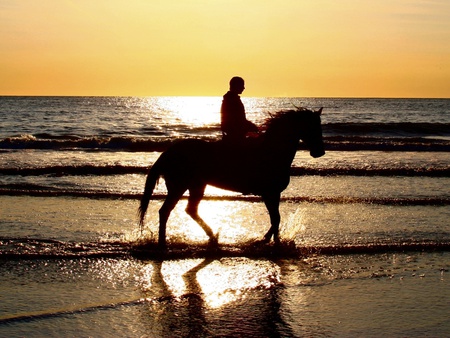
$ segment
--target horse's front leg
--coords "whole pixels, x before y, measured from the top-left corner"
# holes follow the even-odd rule
[[[269,230],[264,237],[263,242],[267,243],[270,242],[272,236],[273,236],[275,243],[279,243],[279,226],[281,217],[279,211],[280,193],[275,193],[271,194],[263,195],[262,197],[270,216],[271,226]]]

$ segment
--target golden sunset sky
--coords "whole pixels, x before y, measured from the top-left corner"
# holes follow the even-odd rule
[[[0,0],[0,95],[91,95],[170,96],[174,95],[221,96],[228,88],[228,80],[235,75],[240,75],[247,81],[244,96],[338,97],[450,97],[450,0],[276,0]]]

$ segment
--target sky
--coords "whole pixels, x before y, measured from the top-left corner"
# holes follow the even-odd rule
[[[185,96],[222,96],[227,90],[231,76],[241,76],[247,81],[244,96],[253,97],[450,97],[450,1],[442,0],[209,0],[0,0],[0,95]]]

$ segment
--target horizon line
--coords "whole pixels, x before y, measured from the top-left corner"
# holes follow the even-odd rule
[[[416,96],[406,97],[384,96],[249,96],[241,95],[242,99],[249,98],[303,98],[326,99],[450,99],[450,96],[446,97],[420,97]],[[222,95],[54,95],[46,94],[41,95],[19,94],[0,94],[0,97],[106,97],[134,97],[139,98],[162,97],[195,97],[199,98],[202,97],[206,98],[211,97],[222,97]]]

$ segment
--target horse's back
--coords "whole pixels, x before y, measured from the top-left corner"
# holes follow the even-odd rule
[[[209,141],[194,139],[185,139],[174,144],[163,153],[158,161],[163,162],[165,179],[188,188],[198,185],[205,185],[209,184],[223,189],[241,192],[247,194],[255,194],[259,195],[268,190],[283,190],[289,181],[289,172],[280,172],[277,165],[267,160],[259,140],[247,140],[240,144],[231,143],[224,141]]]
[[[191,139],[185,139],[177,142],[172,145],[165,151],[161,155],[157,161],[163,168],[163,175],[167,181],[167,179],[187,181],[193,179],[199,180],[199,179],[206,174],[206,164],[211,156],[212,150],[211,143],[203,140]]]

